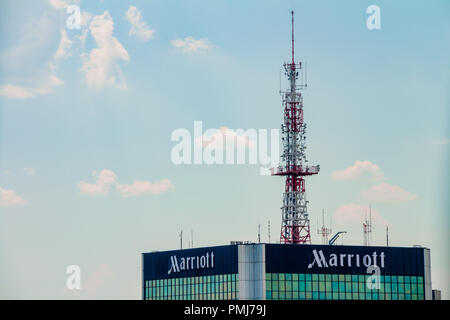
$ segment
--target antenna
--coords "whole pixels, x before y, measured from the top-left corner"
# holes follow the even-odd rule
[[[296,63],[294,61],[294,12],[292,9],[291,13],[292,17],[292,64]]]
[[[389,244],[389,235],[388,226],[386,226],[386,245],[388,248]]]
[[[260,240],[260,223],[258,226],[258,243],[262,242]]]
[[[272,176],[281,176],[285,178],[285,186],[283,194],[283,205],[281,208],[282,219],[280,237],[280,243],[291,244],[311,244],[310,217],[307,210],[308,201],[306,199],[306,184],[305,180],[307,176],[315,175],[319,173],[320,169],[319,165],[312,166],[308,165],[305,152],[306,148],[306,126],[303,115],[303,101],[301,92],[305,87],[301,80],[303,76],[299,79],[299,72],[303,68],[301,63],[295,63],[294,22],[294,9],[291,12],[291,46],[292,53],[291,62],[283,64],[286,77],[289,84],[285,91],[281,92],[282,96],[283,113],[282,132],[283,153],[280,157],[280,165],[272,169]]]
[[[325,225],[324,220],[324,209],[322,209],[322,227],[318,227],[317,232],[319,234],[322,236],[322,244],[326,245],[326,244],[330,243],[328,241],[328,237],[331,233],[332,232],[331,228],[327,228]],[[317,221],[317,225],[319,225],[318,223]]]
[[[182,235],[183,231],[181,230],[180,234],[179,232],[180,242],[180,249],[183,249],[182,244]]]
[[[366,246],[370,246],[372,242],[372,221],[371,208],[371,204],[369,204],[369,217],[367,217],[367,210],[365,210],[365,221],[363,222],[363,226],[364,244]]]
[[[371,204],[369,204],[369,220],[370,218],[369,223],[370,221],[369,230],[369,246],[372,245],[372,219],[371,208]]]
[[[268,243],[270,243],[270,219],[268,222]]]
[[[193,248],[193,231],[191,228],[191,248]]]

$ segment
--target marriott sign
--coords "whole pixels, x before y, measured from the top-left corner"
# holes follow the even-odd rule
[[[328,258],[324,254],[322,250],[317,251],[315,248],[312,252],[313,254],[314,260],[308,265],[308,269],[311,269],[316,264],[318,268],[339,267],[361,267],[362,265],[366,267],[373,266],[385,267],[385,253],[381,252],[379,256],[375,250],[371,255],[368,254],[361,256],[358,254],[348,254],[343,253],[339,254],[329,254]],[[378,266],[378,262],[380,263]]]
[[[183,257],[178,259],[176,255],[170,256],[170,267],[168,271],[168,275],[172,273],[176,273],[181,271],[190,270],[210,268],[214,268],[214,252],[209,252],[205,254],[200,256]]]

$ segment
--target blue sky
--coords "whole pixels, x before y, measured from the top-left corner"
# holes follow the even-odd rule
[[[450,120],[449,79],[450,25],[448,1],[308,1],[126,1],[2,1],[0,13],[0,66],[0,298],[140,298],[140,252],[179,248],[178,232],[183,227],[186,244],[193,229],[195,246],[219,245],[234,240],[257,240],[258,223],[262,225],[262,241],[267,241],[266,224],[271,220],[271,240],[278,238],[281,220],[280,210],[284,180],[260,175],[258,165],[173,165],[171,133],[180,127],[193,131],[194,120],[202,120],[204,128],[279,129],[282,119],[279,79],[281,64],[290,58],[290,9],[295,9],[296,57],[308,62],[308,88],[304,93],[305,120],[307,124],[307,155],[311,164],[321,164],[321,173],[306,180],[314,244],[322,242],[315,232],[323,208],[328,221],[333,218],[333,231],[347,230],[343,244],[363,244],[362,221],[365,209],[371,202],[375,217],[373,244],[385,245],[385,225],[389,224],[391,246],[410,246],[418,244],[431,248],[433,285],[449,297],[448,213]],[[81,266],[83,289],[77,292],[66,290],[66,267],[73,264]],[[66,5],[78,4],[83,14],[81,29],[67,29]],[[366,8],[373,3],[381,8],[381,30],[368,30]]]

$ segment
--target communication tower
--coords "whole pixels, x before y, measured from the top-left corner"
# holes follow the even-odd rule
[[[312,166],[308,166],[305,153],[306,147],[305,141],[306,135],[306,124],[303,117],[303,97],[300,91],[306,87],[306,71],[304,74],[301,62],[295,62],[294,55],[294,12],[291,10],[292,20],[292,60],[288,63],[284,63],[283,67],[289,84],[285,92],[280,90],[282,98],[284,121],[281,127],[283,150],[281,157],[281,165],[271,170],[271,174],[275,176],[286,176],[285,189],[283,196],[281,233],[280,238],[280,243],[291,244],[311,244],[309,213],[307,211],[307,206],[308,202],[306,198],[305,176],[318,174],[320,169],[320,165]]]

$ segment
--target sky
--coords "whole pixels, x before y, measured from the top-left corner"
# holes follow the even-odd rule
[[[268,242],[268,221],[272,242],[279,240],[283,178],[260,175],[260,164],[175,164],[171,153],[178,142],[171,138],[175,130],[186,129],[194,137],[194,121],[202,121],[203,130],[216,129],[243,140],[231,130],[242,129],[269,130],[281,127],[280,69],[290,59],[290,10],[295,9],[295,58],[307,63],[308,87],[303,93],[309,164],[320,164],[320,173],[306,179],[313,244],[323,241],[316,232],[324,210],[325,223],[336,231],[348,231],[338,244],[363,245],[362,223],[370,203],[372,209],[374,245],[386,245],[386,230],[389,226],[389,246],[421,245],[431,249],[432,283],[448,299],[450,290],[449,257],[450,111],[450,3],[446,1],[237,1],[173,0],[132,1],[6,0],[0,3],[0,254],[0,299],[141,299],[141,252],[180,248],[179,231],[183,230],[183,245],[196,247],[227,244],[232,240],[256,241],[260,224],[262,242]],[[80,266],[82,290],[67,289],[67,266]],[[381,29],[368,29],[366,8],[374,4],[380,8]],[[255,146],[244,139],[244,147],[250,152]]]

